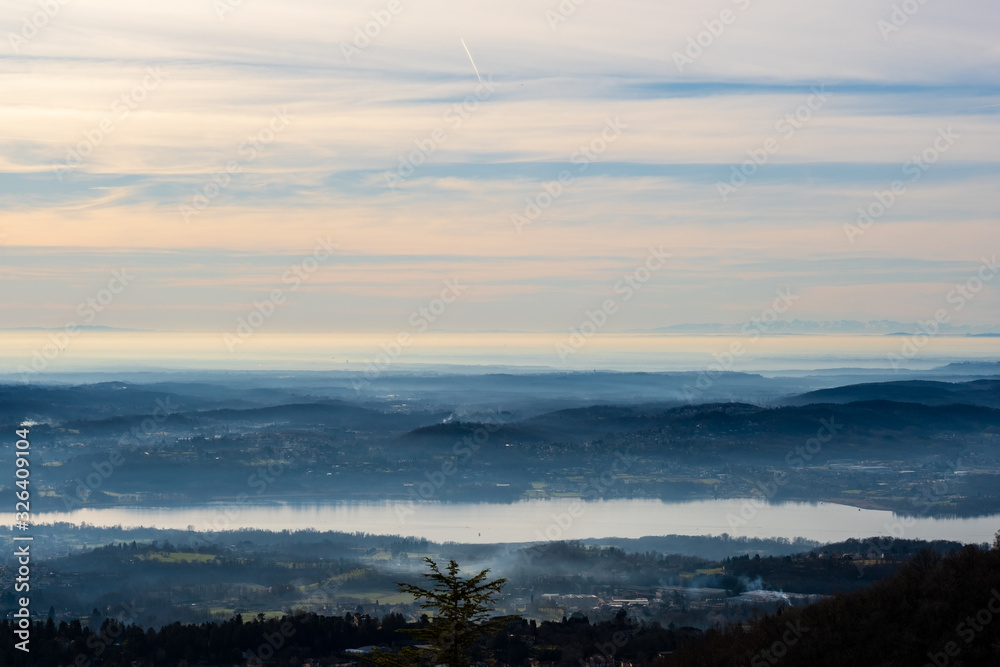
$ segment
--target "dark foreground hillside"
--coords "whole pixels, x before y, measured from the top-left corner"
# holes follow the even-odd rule
[[[984,551],[972,545],[944,558],[927,551],[919,553],[892,578],[875,583],[871,588],[837,596],[801,609],[787,609],[775,616],[768,616],[749,627],[736,626],[707,632],[702,640],[686,644],[659,664],[666,666],[727,666],[838,667],[846,665],[883,666],[910,665],[959,666],[1000,665],[1000,550]]]
[[[867,589],[838,595],[805,608],[787,608],[749,623],[701,632],[695,628],[636,623],[621,610],[612,620],[592,623],[581,613],[554,623],[510,618],[502,632],[480,643],[475,652],[478,664],[567,667],[584,664],[590,667],[657,665],[664,667],[762,667],[771,665],[812,667],[930,665],[934,667],[1000,665],[1000,551],[968,546],[944,558],[928,550],[920,552],[891,578],[877,582]],[[245,620],[239,615],[222,623],[172,624],[151,630],[132,624],[129,618],[107,618],[93,629],[78,622],[36,622],[32,631],[30,656],[15,649],[16,629],[9,619],[0,622],[0,665],[136,667],[183,667],[263,664],[284,667],[367,665],[368,661],[351,649],[376,645],[389,652],[413,641],[396,630],[420,626],[393,612],[380,619],[359,613],[333,616],[297,613],[278,618]]]

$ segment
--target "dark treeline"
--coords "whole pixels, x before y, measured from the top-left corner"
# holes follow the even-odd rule
[[[132,623],[155,628],[175,622],[194,623],[225,620],[234,613],[308,611],[329,615],[360,611],[381,617],[389,610],[409,613],[408,605],[378,605],[394,594],[396,582],[410,577],[421,568],[423,555],[452,558],[459,562],[480,564],[508,579],[501,611],[552,621],[580,609],[593,620],[606,620],[615,612],[606,603],[613,597],[652,597],[655,604],[633,613],[647,621],[659,620],[665,625],[674,618],[658,618],[668,611],[655,597],[658,586],[696,586],[739,591],[736,577],[698,573],[720,567],[720,560],[661,551],[671,546],[734,555],[760,548],[762,555],[790,553],[794,545],[786,540],[749,540],[727,536],[694,538],[674,536],[624,541],[632,547],[646,547],[642,552],[566,541],[533,545],[481,544],[436,544],[420,539],[310,531],[231,531],[210,537],[190,531],[123,530],[116,536],[104,528],[62,526],[38,526],[36,535],[40,553],[33,566],[41,583],[31,599],[37,609],[55,608],[55,622],[79,618],[94,629],[93,608],[111,617],[126,602],[135,610]],[[838,568],[825,568],[814,584],[824,583],[823,591],[838,589],[833,580],[864,584],[871,576],[859,580],[853,566],[837,561]],[[15,608],[17,596],[11,582],[16,568],[0,565],[0,596],[0,608]],[[600,600],[555,605],[544,603],[543,594],[599,595]],[[783,570],[775,570],[760,587],[782,589]],[[709,628],[713,619],[685,617],[677,623]],[[116,543],[99,547],[89,546],[113,535]],[[0,544],[9,539],[10,527],[0,530]],[[803,551],[813,547],[814,542],[795,542]],[[802,567],[797,561],[784,569],[790,572]],[[785,591],[816,592],[789,587]]]
[[[656,663],[669,667],[772,665],[815,667],[850,665],[997,665],[1000,658],[1000,550],[970,545],[945,557],[926,548],[903,565],[893,577],[874,583],[868,589],[840,594],[804,608],[783,608],[743,624],[712,628],[703,634],[696,629],[635,622],[622,610],[610,620],[592,624],[582,613],[555,623],[515,620],[483,645],[483,653],[501,665],[527,665],[529,660],[556,667],[581,664]],[[166,625],[157,630],[134,625],[128,617],[108,618],[92,630],[78,622],[36,622],[33,627],[30,662],[15,647],[14,624],[0,621],[0,664],[89,665],[153,667],[189,664],[214,665],[245,664],[257,657],[279,666],[301,665],[309,658],[317,665],[337,664],[346,649],[372,645],[394,648],[407,643],[407,635],[397,631],[428,622],[407,623],[403,615],[393,612],[380,619],[359,613],[330,616],[298,612],[266,620],[262,614],[247,622],[239,615],[222,622]]]
[[[736,577],[741,585],[735,586],[725,583],[726,588],[739,592],[746,590],[745,581],[760,580],[770,589],[796,593],[829,594],[867,587],[872,581],[889,577],[897,571],[905,561],[926,549],[943,556],[957,551],[964,547],[962,543],[942,540],[926,541],[874,537],[867,540],[850,539],[843,542],[821,546],[806,553],[776,557],[743,555],[722,559],[722,565],[728,577],[724,582]]]
[[[389,614],[380,620],[362,614],[328,617],[313,614],[300,614],[264,620],[263,614],[246,623],[240,614],[225,622],[181,625],[176,623],[154,630],[127,623],[127,619],[105,619],[98,630],[92,631],[78,621],[55,623],[51,621],[35,623],[30,642],[30,659],[15,647],[17,640],[12,622],[4,620],[0,625],[0,665],[22,664],[79,667],[94,665],[113,667],[176,665],[184,663],[218,665],[245,664],[248,659],[279,660],[281,665],[300,664],[303,658],[334,656],[346,649],[367,645],[392,644],[404,637],[395,630],[408,625],[401,614]]]
[[[707,631],[703,641],[689,643],[663,661],[662,665],[690,667],[762,666],[779,664],[783,667],[839,667],[845,665],[995,665],[1000,664],[1000,552],[971,545],[945,557],[926,549],[905,564],[894,577],[877,582],[865,590],[838,595],[801,609],[787,608],[752,623]]]
[[[186,665],[226,666],[259,662],[289,667],[309,660],[315,665],[333,665],[342,662],[345,649],[376,645],[390,650],[411,643],[401,629],[414,629],[428,620],[408,624],[401,614],[389,614],[380,620],[363,614],[328,617],[314,614],[296,614],[270,619],[257,618],[246,623],[240,615],[222,623],[172,624],[153,630],[107,618],[96,632],[78,623],[35,622],[32,632],[30,658],[16,648],[12,622],[0,621],[0,665],[26,664],[65,667],[152,667]],[[679,632],[656,625],[637,626],[621,611],[613,620],[592,624],[585,616],[538,624],[533,620],[513,619],[505,630],[484,642],[479,651],[502,665],[521,665],[533,658],[555,665],[578,665],[580,661],[597,655],[612,660],[633,660],[648,663],[658,652],[675,648]]]
[[[244,553],[279,552],[292,556],[309,557],[316,553],[325,555],[332,551],[347,553],[363,553],[367,550],[386,549],[394,553],[413,552],[425,552],[434,544],[423,538],[361,532],[321,531],[314,529],[283,530],[279,531],[255,528],[246,528],[205,532],[194,529],[188,530],[125,526],[118,525],[107,527],[63,522],[32,526],[38,545],[38,555],[48,560],[78,552],[82,545],[100,544],[104,545],[135,541],[142,545],[158,544],[162,550],[169,550],[178,545],[204,553],[214,553],[211,549],[229,546],[239,547]],[[7,524],[0,527],[0,543],[11,544],[15,530]],[[763,548],[771,544],[782,546],[781,541],[763,540]]]

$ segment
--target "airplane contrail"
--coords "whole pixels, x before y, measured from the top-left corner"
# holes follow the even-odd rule
[[[461,43],[465,49],[467,54],[478,78],[481,84],[482,80],[477,67],[467,46],[465,42],[464,43],[464,38],[460,38]]]

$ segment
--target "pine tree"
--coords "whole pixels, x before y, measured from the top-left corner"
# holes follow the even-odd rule
[[[444,573],[432,558],[424,558],[430,570],[422,575],[432,583],[428,588],[402,582],[396,584],[400,591],[413,595],[416,600],[423,600],[421,608],[434,611],[434,618],[420,627],[407,631],[419,642],[429,645],[430,649],[418,650],[407,648],[397,655],[379,654],[372,657],[374,662],[381,665],[420,664],[426,661],[431,665],[441,664],[451,667],[465,667],[470,664],[473,648],[478,638],[496,634],[511,618],[490,618],[492,607],[507,579],[487,580],[488,568],[466,579],[459,575],[459,565],[451,559]]]

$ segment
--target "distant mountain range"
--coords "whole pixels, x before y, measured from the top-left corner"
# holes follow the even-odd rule
[[[784,400],[783,404],[791,406],[802,406],[816,404],[844,404],[862,401],[887,401],[911,403],[918,403],[930,406],[961,404],[1000,408],[1000,380],[983,379],[970,382],[958,383],[917,380],[860,384],[813,391]]]
[[[888,335],[911,335],[922,331],[920,324],[885,320],[863,322],[850,320],[830,321],[812,321],[795,319],[790,321],[776,321],[768,325],[763,332],[770,334],[857,334]],[[734,324],[708,323],[693,323],[659,327],[646,331],[654,333],[688,334],[711,333],[740,333],[746,325],[742,323]],[[957,335],[1000,336],[1000,327],[994,326],[973,327],[968,325],[954,326],[943,324],[940,328],[939,335]]]
[[[921,397],[929,402],[913,400],[922,388],[912,388],[908,396],[902,390],[895,400],[880,398],[850,400],[847,390],[835,400],[813,400],[801,396],[788,400],[804,404],[781,407],[764,407],[738,403],[708,404],[682,407],[666,405],[628,406],[597,406],[556,411],[499,427],[478,422],[454,422],[421,427],[399,436],[399,445],[425,447],[440,453],[480,430],[493,431],[488,449],[500,450],[509,442],[578,446],[584,443],[627,440],[659,443],[655,448],[662,454],[696,457],[716,455],[767,460],[786,455],[790,448],[816,436],[820,424],[836,424],[837,438],[823,447],[824,457],[864,458],[921,456],[960,450],[966,437],[1000,436],[1000,410],[990,406],[1000,404],[1000,382],[991,387],[961,389],[950,402],[943,398],[944,389],[927,388]],[[892,395],[893,388],[869,392],[873,395]]]
[[[816,321],[795,319],[790,321],[775,321],[760,329],[755,328],[751,330],[769,334],[862,334],[907,336],[923,332],[919,323],[909,323],[887,320],[869,321],[865,322],[852,320],[826,321]],[[721,323],[686,323],[646,329],[636,329],[628,333],[701,334],[728,333],[743,333],[746,323],[725,324]],[[1000,337],[1000,325],[971,326],[942,324],[938,335],[989,337]],[[78,330],[101,332],[149,332],[155,330],[104,326],[77,325]],[[66,327],[0,327],[0,331],[59,331]],[[491,330],[480,333],[518,333],[508,330]],[[470,333],[462,331],[441,330],[451,333]]]
[[[608,497],[642,497],[680,500],[746,496],[756,481],[776,470],[797,470],[782,499],[876,504],[884,509],[910,510],[911,484],[928,483],[967,460],[973,462],[933,511],[961,515],[1000,512],[997,477],[1000,432],[1000,376],[953,383],[927,379],[819,387],[791,380],[758,391],[770,379],[733,373],[711,378],[718,392],[697,397],[697,405],[678,399],[678,388],[698,381],[698,374],[572,374],[409,378],[380,397],[357,395],[323,375],[314,386],[259,386],[245,381],[234,386],[182,380],[141,384],[116,381],[85,385],[0,385],[0,429],[12,434],[19,424],[30,420],[33,452],[39,462],[52,463],[32,481],[45,484],[47,509],[63,507],[70,496],[94,506],[116,505],[126,495],[144,503],[189,504],[232,498],[252,487],[261,500],[375,500],[410,498],[418,486],[424,500],[509,502],[545,494],[550,498],[576,493],[621,456],[630,468]],[[88,493],[79,492],[81,480],[107,469],[113,454],[125,461]],[[891,462],[876,472],[844,470],[842,461]],[[262,471],[274,468],[274,486],[256,484]],[[12,465],[12,451],[0,451],[0,465]]]

